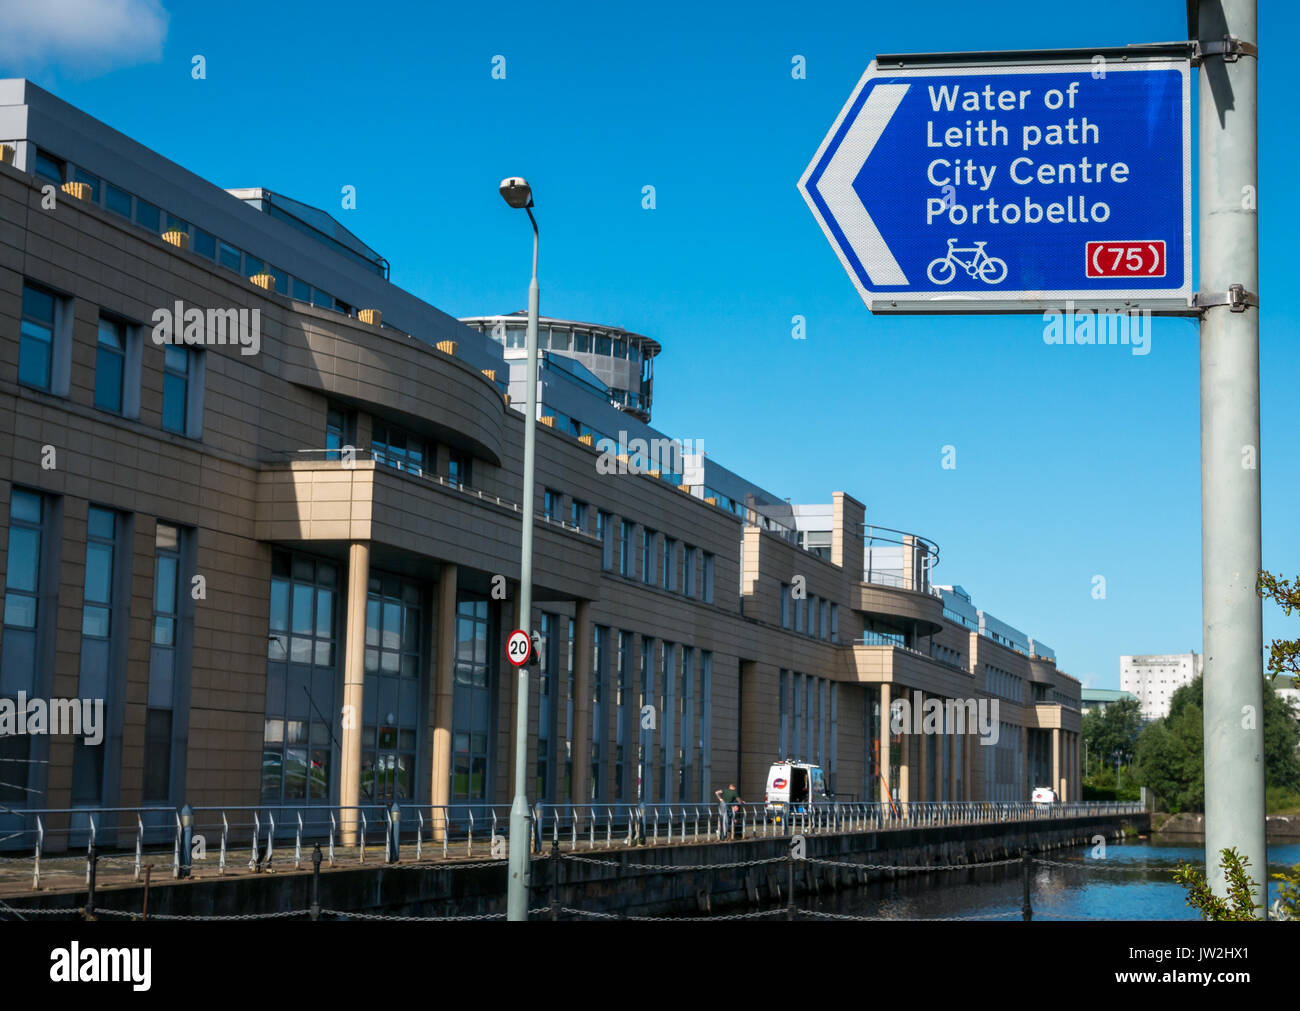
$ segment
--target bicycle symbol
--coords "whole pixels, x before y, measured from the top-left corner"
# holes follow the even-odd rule
[[[973,247],[957,247],[955,237],[947,240],[948,246],[946,256],[934,259],[927,268],[927,274],[932,283],[944,286],[954,279],[959,265],[973,278],[978,278],[991,285],[996,285],[1005,279],[1008,270],[1006,262],[1000,258],[988,256],[985,251],[986,241],[975,242]],[[959,254],[973,254],[968,260],[960,258]]]

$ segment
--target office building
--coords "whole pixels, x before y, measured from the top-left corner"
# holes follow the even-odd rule
[[[840,797],[912,799],[1023,800],[1049,780],[1066,799],[1079,797],[1079,687],[1045,646],[976,607],[964,589],[932,585],[937,542],[869,524],[865,506],[843,491],[820,505],[796,506],[721,466],[700,446],[651,429],[648,361],[673,349],[622,328],[548,318],[537,447],[534,614],[517,615],[524,418],[518,365],[486,316],[469,326],[391,284],[388,262],[327,213],[265,189],[222,190],[23,80],[0,81],[0,571],[4,592],[0,697],[103,699],[108,730],[97,745],[66,734],[3,738],[7,770],[0,805],[44,809],[241,805],[508,804],[512,786],[515,681],[501,651],[509,630],[527,624],[542,634],[529,709],[528,796],[543,802],[711,802],[714,788],[734,779],[747,799],[761,798],[768,763],[791,754],[821,763]],[[997,701],[997,743],[958,733],[947,713],[937,733],[890,727],[890,700]],[[565,353],[556,337],[585,329],[598,351]],[[146,814],[162,830],[171,826],[165,811]],[[23,818],[0,812],[0,830]]]

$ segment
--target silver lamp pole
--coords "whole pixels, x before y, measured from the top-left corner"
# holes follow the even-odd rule
[[[538,228],[532,211],[533,203],[531,188],[523,178],[513,177],[501,181],[499,191],[510,207],[527,211],[533,230],[532,278],[530,283],[526,345],[527,349],[525,436],[522,509],[520,597],[520,621],[524,631],[531,637],[532,551],[534,520],[535,451],[537,404],[539,287],[537,278]],[[526,663],[517,672],[515,787],[510,816],[509,843],[509,870],[507,915],[509,920],[527,920],[530,891],[530,866],[529,855],[531,830],[526,793],[526,763],[528,735],[529,674]]]

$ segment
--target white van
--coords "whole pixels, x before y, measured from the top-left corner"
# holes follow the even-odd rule
[[[815,805],[829,803],[832,799],[828,792],[825,776],[820,766],[812,764],[788,760],[773,763],[770,767],[766,787],[765,804],[768,815],[779,820],[786,815],[804,815],[810,813]]]
[[[1056,791],[1049,787],[1037,787],[1033,789],[1031,796],[1031,803],[1038,805],[1040,809],[1058,803]]]

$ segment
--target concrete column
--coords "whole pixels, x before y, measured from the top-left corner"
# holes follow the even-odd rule
[[[572,803],[587,803],[589,799],[591,717],[591,696],[592,626],[589,601],[578,600],[575,607],[574,680],[574,721]]]
[[[890,760],[890,743],[891,739],[890,722],[891,684],[882,683],[880,687],[881,704],[879,733],[878,777],[880,781],[881,801],[888,805],[890,798],[889,786],[891,773]]]
[[[915,709],[912,715],[913,720],[912,727],[916,726],[919,718],[922,732],[919,736],[917,790],[917,801],[927,801],[933,798],[933,776],[929,760],[929,736],[924,729],[925,704],[926,698],[924,692],[913,692],[913,698]]]
[[[1060,796],[1061,790],[1061,732],[1059,728],[1053,728],[1051,732],[1052,766],[1052,786]]]
[[[454,670],[456,642],[455,622],[458,566],[452,564],[442,564],[439,575],[434,676],[434,719],[431,782],[431,803],[436,807],[447,805],[450,801],[451,752]],[[441,842],[444,826],[434,810],[433,838]]]
[[[344,716],[341,734],[341,760],[339,801],[341,808],[341,839],[343,846],[356,845],[358,840],[359,814],[353,809],[362,803],[360,778],[362,749],[364,685],[364,652],[369,573],[369,544],[364,542],[355,542],[349,545],[349,556],[344,665]]]
[[[898,796],[900,800],[905,802],[914,799],[911,792],[911,773],[912,769],[911,754],[911,746],[912,736],[907,725],[904,725],[900,738],[900,756]],[[900,694],[906,698],[907,693],[905,687],[900,686]]]
[[[974,771],[976,749],[980,746],[976,744],[976,736],[968,733],[962,740],[961,746],[963,750],[963,768],[962,772],[963,784],[963,795],[960,799],[972,802],[975,798]]]
[[[957,756],[962,753],[958,751],[966,737],[957,737],[949,726],[944,742],[948,749],[948,790],[945,795],[945,799],[952,800],[961,800],[957,794]]]

